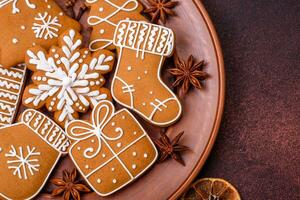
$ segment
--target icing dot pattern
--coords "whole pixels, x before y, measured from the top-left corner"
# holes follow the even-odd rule
[[[157,153],[153,143],[142,128],[127,110],[121,110],[108,119],[101,131],[101,150],[92,159],[78,159],[84,157],[83,152],[88,148],[92,148],[94,152],[96,151],[99,139],[94,135],[88,139],[81,141],[75,145],[82,146],[82,151],[78,152],[71,148],[70,155],[75,159],[77,164],[83,172],[84,175],[96,191],[102,194],[108,194],[112,191],[114,191],[137,178],[146,169],[153,164],[157,157]],[[89,169],[85,169],[84,165],[89,165]],[[144,155],[146,152],[149,155],[145,159]],[[123,134],[119,137],[115,137],[121,133]],[[115,138],[114,140],[110,140],[109,138]],[[98,131],[96,135],[99,135]],[[93,143],[92,140],[96,140]],[[99,105],[95,108],[97,109]]]

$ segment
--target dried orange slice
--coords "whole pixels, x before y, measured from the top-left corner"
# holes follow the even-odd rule
[[[193,184],[187,192],[183,195],[181,200],[241,200],[240,196],[238,192],[235,188],[235,187],[226,181],[222,179],[210,178],[205,178],[199,180]]]

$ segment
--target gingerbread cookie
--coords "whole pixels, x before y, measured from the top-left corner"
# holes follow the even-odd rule
[[[94,109],[91,115],[90,122],[76,120],[69,123],[66,127],[66,132],[69,137],[75,141],[69,149],[69,154],[75,164],[82,175],[93,189],[97,193],[102,196],[106,196],[111,194],[122,188],[133,181],[148,169],[155,161],[157,157],[157,151],[154,145],[145,131],[132,114],[125,109],[120,110],[116,112],[112,103],[108,101],[101,101]]]
[[[65,15],[56,3],[52,0],[0,0],[0,65],[6,68],[11,67],[24,62],[24,57],[25,53],[28,48],[36,45],[40,45],[46,48],[56,44],[59,35],[68,28],[73,28],[80,31],[80,27],[79,23]]]
[[[61,155],[66,153],[67,148],[70,144],[69,140],[62,129],[50,119],[41,113],[34,110],[29,109],[22,114],[19,123],[0,128],[0,167],[1,171],[0,176],[0,197],[7,199],[30,199],[37,195],[42,188],[59,159]]]
[[[112,95],[117,102],[128,108],[132,109],[152,124],[159,126],[168,126],[178,120],[182,112],[181,104],[176,96],[162,81],[160,75],[161,68],[166,57],[172,55],[174,44],[174,34],[172,30],[161,26],[148,23],[126,20],[120,22],[116,30],[114,38],[114,45],[119,48],[119,60],[112,85]]]
[[[8,125],[13,123],[15,116],[16,115],[18,106],[21,99],[21,94],[23,87],[25,84],[26,69],[25,65],[19,65],[19,66],[8,69],[1,67],[0,68],[0,127],[3,126]]]
[[[142,12],[143,8],[141,4],[136,0],[86,0],[87,4],[91,6],[91,10],[87,22],[93,29],[90,40],[90,50],[94,51],[105,48],[112,49],[116,48],[112,45],[113,41],[114,32],[117,25],[121,20],[128,19],[139,21],[148,21],[140,13]]]
[[[109,72],[112,68],[114,61],[114,55],[112,52],[105,50],[98,51],[92,54],[85,48],[81,48],[82,40],[82,36],[74,30],[70,29],[63,33],[59,38],[59,47],[53,45],[47,55],[45,50],[40,47],[34,47],[26,51],[26,63],[29,69],[34,72],[31,78],[33,83],[25,88],[22,102],[24,106],[37,109],[46,106],[49,112],[54,112],[54,120],[63,127],[65,123],[79,117],[77,113],[83,113],[87,112],[89,108],[97,104],[100,100],[107,99],[111,99],[110,91],[102,86],[106,83],[102,75]]]

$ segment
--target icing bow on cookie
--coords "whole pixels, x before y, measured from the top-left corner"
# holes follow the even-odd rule
[[[92,137],[96,137],[98,141],[96,148],[92,147],[89,147],[84,150],[84,157],[91,159],[97,156],[101,150],[102,142],[119,140],[124,135],[123,129],[117,126],[115,129],[116,136],[108,136],[102,131],[106,125],[110,120],[115,112],[115,108],[111,102],[104,100],[99,103],[93,110],[91,116],[91,123],[89,122],[79,120],[75,120],[67,124],[66,130],[68,137],[76,141],[76,143],[81,141],[90,139]]]

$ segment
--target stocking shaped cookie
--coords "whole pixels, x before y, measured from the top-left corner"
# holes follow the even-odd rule
[[[175,122],[181,115],[182,110],[180,102],[176,96],[162,81],[160,75],[160,71],[166,56],[170,56],[173,51],[174,39],[174,35],[171,29],[160,26],[144,22],[139,22],[126,20],[120,22],[116,30],[114,38],[114,43],[119,49],[119,60],[112,85],[112,95],[117,102],[133,110],[151,123],[158,126],[167,126]]]
[[[113,41],[114,32],[120,20],[129,19],[139,21],[146,21],[146,19],[140,14],[143,9],[142,5],[136,0],[86,0],[87,4],[91,6],[91,10],[87,21],[90,26],[92,26],[93,30],[91,34],[90,50],[94,51],[106,48],[111,49],[116,48],[112,45]]]
[[[30,199],[37,195],[42,188],[59,159],[62,154],[66,152],[66,150],[70,143],[62,129],[45,115],[34,110],[29,109],[22,114],[20,120],[22,122],[6,127],[0,128],[0,167],[1,171],[0,176],[0,196],[6,199]]]
[[[6,68],[11,67],[24,62],[24,57],[26,49],[32,46],[39,45],[43,46],[44,48],[48,48],[52,45],[56,44],[58,36],[64,31],[69,28],[80,29],[79,23],[72,19],[66,16],[54,1],[55,0],[0,0],[0,65]]]
[[[66,130],[68,136],[75,141],[69,149],[69,154],[80,172],[95,192],[102,196],[106,196],[115,192],[131,182],[139,176],[151,166],[155,161],[157,157],[157,150],[147,134],[131,113],[124,109],[116,112],[112,103],[108,101],[101,101],[92,112],[90,122],[80,121],[73,121],[68,124]]]
[[[31,78],[33,83],[25,88],[23,96],[23,105],[29,107],[37,109],[45,105],[49,112],[54,112],[54,120],[64,128],[65,123],[79,117],[77,113],[83,113],[87,112],[89,108],[97,104],[100,100],[107,99],[111,99],[110,91],[102,86],[106,83],[102,75],[110,71],[114,62],[114,55],[112,52],[105,50],[98,51],[92,54],[85,48],[81,48],[82,40],[82,36],[74,30],[70,29],[63,33],[59,38],[59,47],[53,46],[48,53],[40,47],[33,47],[27,51],[26,62],[28,68],[34,72]]]
[[[8,125],[13,123],[15,116],[16,115],[18,106],[21,99],[21,94],[23,87],[25,84],[26,69],[25,65],[19,65],[21,66],[14,67],[7,69],[0,66],[0,126]]]

